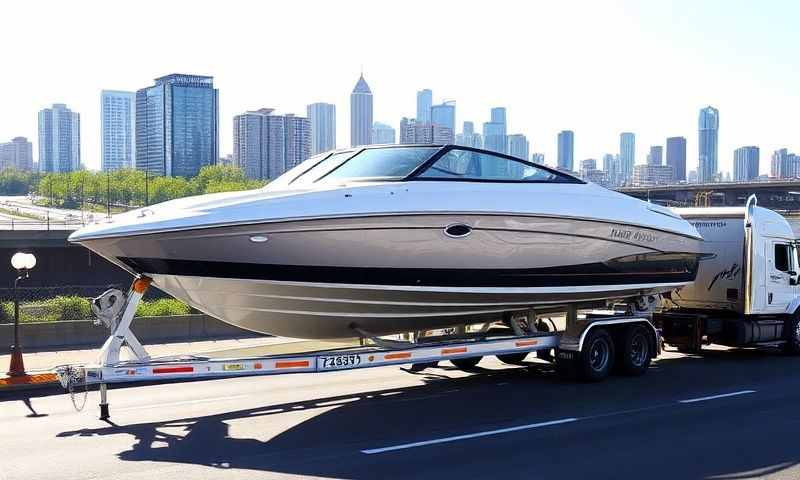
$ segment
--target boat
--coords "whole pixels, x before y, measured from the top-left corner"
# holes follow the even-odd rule
[[[695,279],[703,241],[693,226],[668,209],[629,197],[554,169],[495,152],[454,145],[394,145],[337,150],[312,157],[260,189],[182,198],[117,215],[76,231],[68,238],[136,275],[148,276],[157,288],[207,314],[247,330],[289,337],[316,339],[375,336],[498,320],[507,313],[657,295],[685,286]]]

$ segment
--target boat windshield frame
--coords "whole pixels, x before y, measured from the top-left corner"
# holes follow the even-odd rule
[[[408,174],[403,176],[357,177],[340,180],[344,182],[377,182],[433,181],[456,182],[499,183],[562,183],[585,184],[586,182],[572,175],[541,165],[505,154],[466,146],[454,145],[411,144],[407,145],[394,145],[364,146],[350,149],[334,150],[327,155],[321,155],[318,161],[306,168],[290,179],[280,184],[286,188],[321,184],[331,174],[366,150],[385,149],[422,148],[433,150],[431,156],[423,161]],[[425,177],[421,175],[429,170],[437,161],[453,150],[468,151],[492,156],[511,161],[546,172],[555,177],[551,179],[519,179]],[[335,155],[348,154],[330,169],[314,180],[295,183],[324,162]]]

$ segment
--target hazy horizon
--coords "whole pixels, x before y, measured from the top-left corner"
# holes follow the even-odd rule
[[[349,1],[284,4],[237,2],[146,2],[110,3],[16,2],[3,6],[9,20],[0,32],[0,42],[10,47],[0,97],[0,142],[22,135],[31,140],[37,160],[37,111],[54,103],[64,103],[81,114],[81,157],[88,169],[100,167],[100,93],[102,89],[134,91],[152,84],[154,78],[171,73],[211,74],[220,93],[220,155],[232,152],[232,116],[263,107],[304,115],[306,104],[322,101],[337,105],[337,145],[349,146],[349,95],[362,69],[374,95],[375,120],[398,128],[401,116],[415,117],[416,90],[432,88],[435,102],[455,99],[457,133],[465,119],[473,121],[478,132],[493,106],[506,106],[510,133],[524,133],[531,143],[531,152],[543,152],[549,165],[556,163],[556,133],[566,128],[575,131],[575,161],[618,152],[620,131],[636,132],[636,163],[644,163],[650,145],[664,145],[667,136],[687,137],[687,171],[697,169],[697,118],[699,109],[709,104],[720,110],[719,170],[732,171],[733,149],[751,144],[761,148],[760,172],[768,172],[770,156],[778,148],[800,151],[800,110],[797,20],[800,2],[686,1],[669,2],[568,2],[531,4],[510,2],[404,2],[400,4]]]

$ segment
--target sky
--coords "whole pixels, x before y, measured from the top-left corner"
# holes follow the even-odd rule
[[[349,146],[349,96],[362,69],[374,95],[374,119],[398,128],[401,116],[415,117],[416,90],[432,88],[435,101],[456,100],[457,132],[464,120],[474,121],[478,131],[494,106],[506,106],[510,133],[524,133],[531,142],[531,152],[544,152],[548,165],[556,162],[556,135],[563,128],[575,131],[575,161],[618,152],[620,131],[636,132],[636,163],[644,163],[650,145],[664,145],[667,136],[687,137],[687,169],[697,167],[697,115],[708,104],[720,109],[719,169],[730,172],[734,148],[753,144],[761,147],[761,173],[768,173],[771,152],[784,147],[800,153],[800,2],[795,0],[559,1],[313,1],[76,1],[29,1],[4,4],[0,42],[4,56],[0,93],[0,142],[22,135],[32,140],[37,157],[37,112],[53,103],[64,103],[81,114],[82,161],[90,170],[100,166],[100,90],[105,89],[134,90],[151,85],[154,78],[171,73],[211,74],[219,91],[221,155],[232,152],[232,117],[245,111],[269,106],[281,113],[305,114],[306,104],[320,101],[336,104],[338,146]]]

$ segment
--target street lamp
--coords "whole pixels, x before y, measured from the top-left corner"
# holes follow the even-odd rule
[[[24,376],[25,372],[19,336],[19,309],[18,286],[20,281],[29,277],[29,271],[35,267],[36,263],[36,258],[33,254],[18,252],[11,257],[11,264],[13,268],[17,270],[18,275],[14,283],[14,304],[15,308],[14,312],[15,316],[14,321],[14,344],[11,348],[12,353],[9,371],[7,372],[9,376]]]

